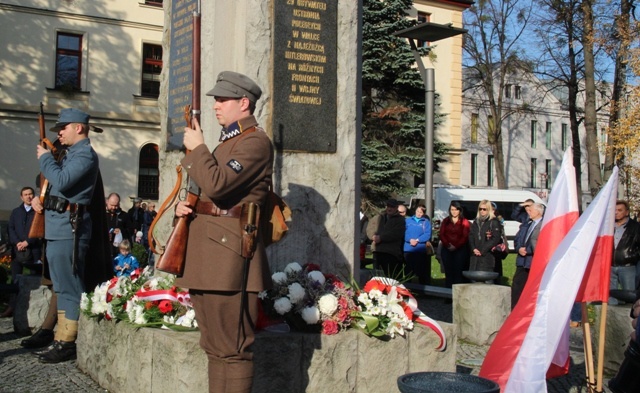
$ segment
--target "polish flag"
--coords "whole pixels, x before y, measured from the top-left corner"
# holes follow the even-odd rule
[[[503,325],[488,352],[480,372],[480,376],[496,381],[504,392],[546,392],[546,370],[551,374],[568,365],[568,345],[559,345],[568,331],[569,314],[590,261],[591,250],[600,236],[608,236],[608,227],[613,231],[613,216],[617,186],[617,168],[607,184],[578,221],[577,197],[575,185],[575,173],[571,164],[571,151],[566,151],[562,166],[549,199],[549,203],[542,225],[529,277],[518,304]]]

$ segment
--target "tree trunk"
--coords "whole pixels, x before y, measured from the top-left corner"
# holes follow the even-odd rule
[[[584,52],[585,74],[585,124],[589,190],[592,196],[595,196],[602,186],[602,178],[598,145],[596,108],[595,69],[593,47],[594,36],[593,25],[593,15],[592,0],[583,0],[582,7],[584,19],[584,30],[582,39],[582,43]]]
[[[611,106],[609,122],[609,137],[608,146],[611,142],[611,134],[615,131],[621,111],[620,102],[623,93],[626,87],[626,81],[627,63],[629,47],[629,36],[630,14],[631,6],[629,0],[621,0],[620,9],[620,14],[616,19],[616,24],[617,30],[615,36],[619,43],[619,47],[616,54],[615,65],[615,72],[612,90]],[[607,149],[605,157],[604,178],[609,179],[614,165],[616,165],[616,155],[619,153],[612,147]]]

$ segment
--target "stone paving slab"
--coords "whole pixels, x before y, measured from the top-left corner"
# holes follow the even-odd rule
[[[78,369],[75,361],[54,365],[42,364],[32,355],[30,350],[22,348],[19,344],[23,338],[13,332],[13,326],[11,318],[0,319],[0,393],[49,393],[53,392],[78,393],[102,393],[107,392],[88,376]],[[584,358],[581,329],[571,329],[571,363],[569,375],[548,381],[547,385],[549,393],[586,393]],[[477,375],[488,347],[472,345],[459,340],[457,348],[457,372]],[[419,308],[430,317],[445,322],[452,322],[452,309],[448,299],[425,297],[418,297]],[[607,376],[604,383],[604,392],[611,393],[606,384],[611,376]]]

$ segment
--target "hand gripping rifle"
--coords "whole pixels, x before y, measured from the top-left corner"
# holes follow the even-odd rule
[[[166,245],[156,264],[156,268],[161,271],[179,276],[183,275],[184,269],[191,216],[182,216],[175,220],[174,227],[170,235]],[[199,120],[200,110],[200,15],[198,11],[195,11],[193,17],[193,53],[192,76],[192,105],[185,107],[185,119],[188,127],[193,129],[193,118]],[[186,197],[186,201],[189,207],[195,209],[199,199],[200,191],[196,184],[188,178],[189,188]],[[150,228],[149,233],[151,233],[155,224],[162,214],[160,212],[154,220]],[[181,182],[181,170],[179,170],[178,182],[173,190],[177,190]],[[155,249],[152,244],[153,240],[153,236],[149,236],[149,240],[151,248],[155,253]],[[171,195],[167,200],[174,199]],[[187,149],[186,154],[191,153]],[[163,212],[162,207],[159,211]]]
[[[45,227],[44,210],[35,213],[29,232],[28,238],[44,238]],[[40,144],[44,147],[49,149],[55,157],[57,150],[56,148],[50,140],[46,138],[45,121],[42,101],[40,104],[40,112],[38,116],[40,140]],[[39,177],[40,181],[40,202],[43,203],[45,198],[48,186],[48,181],[41,172]]]

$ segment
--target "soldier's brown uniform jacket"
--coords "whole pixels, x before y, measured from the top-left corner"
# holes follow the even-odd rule
[[[181,161],[182,165],[201,190],[200,202],[213,202],[223,210],[243,203],[252,202],[263,205],[271,183],[273,159],[274,155],[271,142],[265,131],[258,127],[255,117],[249,116],[238,121],[242,133],[223,142],[210,153],[204,144],[197,147]],[[184,288],[203,290],[234,291],[241,291],[244,259],[241,255],[242,229],[238,218],[197,214],[190,224],[185,267],[183,277],[177,278],[176,284]],[[251,261],[247,287],[247,291],[256,292],[270,288],[271,284],[271,275],[267,260],[264,246],[257,235],[257,249]]]

